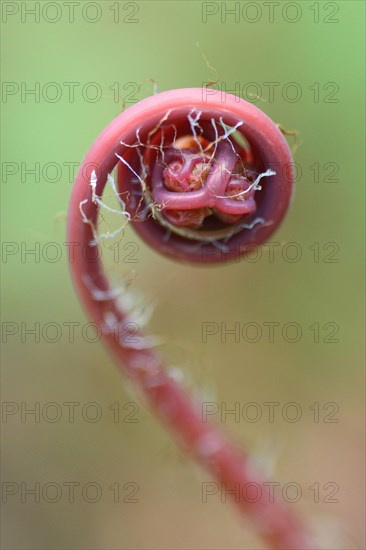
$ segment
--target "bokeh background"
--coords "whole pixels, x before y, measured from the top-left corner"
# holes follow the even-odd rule
[[[273,242],[277,242],[273,263],[266,248],[259,260],[206,269],[179,265],[159,256],[128,230],[123,239],[134,246],[136,263],[129,263],[126,249],[119,264],[110,265],[117,277],[134,273],[133,286],[157,305],[149,329],[168,340],[162,349],[169,364],[178,367],[192,389],[222,407],[255,402],[264,415],[257,423],[228,415],[224,424],[216,414],[217,423],[267,467],[273,465],[268,477],[282,486],[291,481],[301,485],[302,497],[291,506],[308,521],[321,526],[329,548],[364,548],[363,516],[364,512],[363,227],[364,167],[364,3],[360,1],[275,3],[273,18],[267,2],[238,2],[236,15],[225,14],[235,2],[153,1],[131,2],[76,2],[72,23],[67,2],[39,2],[39,21],[25,10],[34,8],[34,2],[2,2],[2,236],[4,243],[2,262],[3,489],[7,489],[2,507],[2,548],[7,549],[176,549],[258,549],[264,547],[251,525],[240,523],[230,507],[214,497],[202,502],[202,483],[208,477],[185,459],[154,417],[141,405],[137,411],[138,398],[122,379],[112,359],[100,342],[87,342],[82,330],[88,321],[75,294],[68,272],[65,227],[72,177],[68,168],[79,164],[96,136],[120,112],[123,95],[138,100],[154,92],[148,77],[156,80],[159,91],[182,87],[199,87],[214,78],[196,42],[216,69],[223,89],[259,93],[246,96],[282,126],[300,131],[300,145],[294,157],[301,169],[293,205]],[[257,343],[221,339],[219,334],[202,343],[203,322],[234,324],[258,323],[264,332]],[[303,332],[298,343],[290,343],[280,334],[284,324],[298,322]],[[291,424],[280,411],[294,401],[301,410],[301,420]],[[284,259],[282,252],[288,242],[295,242],[302,255],[297,263]],[[280,402],[275,421],[270,423],[263,402]],[[281,323],[273,343],[269,342],[264,322]],[[23,490],[40,483],[40,503]],[[43,332],[48,323],[58,323],[62,334]],[[55,262],[49,243],[58,243],[62,256]],[[75,482],[75,502],[70,502],[66,482]],[[75,402],[75,421],[71,423],[66,402]],[[67,82],[80,83],[71,102]],[[103,493],[94,504],[93,486],[96,482]],[[138,485],[137,502],[124,502]],[[40,339],[26,332],[39,323]],[[77,322],[73,342],[66,326]],[[314,341],[313,323],[319,323],[319,342]],[[337,324],[336,342],[325,341]],[[99,421],[90,421],[97,406],[102,415]],[[25,412],[39,406],[39,419]],[[272,99],[267,83],[277,82]],[[319,503],[314,497],[314,484],[319,484]],[[120,421],[115,423],[116,403],[120,406]],[[52,93],[61,89],[61,96],[52,102]],[[36,175],[25,172],[39,163]],[[64,489],[58,502],[55,485]],[[39,86],[36,96],[23,93]],[[313,420],[317,406],[320,412],[319,423]],[[114,502],[117,484],[120,489],[119,502]],[[36,249],[36,255],[24,255],[26,249]],[[137,422],[126,422],[128,412]]]

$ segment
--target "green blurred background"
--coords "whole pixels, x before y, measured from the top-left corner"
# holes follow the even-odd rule
[[[20,490],[2,505],[2,547],[8,549],[258,549],[264,546],[250,525],[241,525],[229,507],[213,497],[203,504],[200,483],[208,478],[185,459],[153,416],[141,406],[134,423],[113,421],[112,403],[119,402],[125,421],[129,403],[139,400],[126,385],[102,344],[86,342],[79,328],[88,323],[70,281],[65,248],[65,222],[72,181],[67,167],[80,162],[97,135],[121,111],[121,101],[113,96],[135,92],[135,83],[153,77],[160,91],[183,87],[199,87],[216,76],[206,65],[196,41],[219,73],[219,80],[228,91],[257,82],[262,100],[248,97],[277,122],[300,131],[301,144],[294,158],[302,169],[293,206],[273,240],[279,243],[272,263],[266,250],[260,260],[209,269],[178,265],[154,253],[130,231],[124,239],[137,244],[137,263],[113,265],[116,276],[135,271],[134,286],[157,304],[149,329],[170,341],[161,351],[208,400],[227,404],[257,402],[264,417],[254,424],[230,415],[221,427],[260,458],[277,461],[269,478],[273,481],[299,483],[304,494],[292,507],[309,521],[324,525],[328,548],[363,548],[364,480],[363,262],[364,132],[364,5],[363,1],[276,3],[273,20],[266,2],[237,2],[241,12],[224,16],[236,3],[183,1],[77,2],[72,23],[66,2],[40,2],[40,22],[26,12],[35,2],[2,2],[2,237],[15,254],[2,258],[2,322],[19,329],[13,336],[3,331],[3,456],[2,479]],[[271,344],[264,335],[256,344],[231,339],[222,344],[219,334],[202,343],[202,323],[269,323],[297,322],[303,330],[300,341],[291,345],[279,334]],[[31,495],[21,501],[21,482],[29,486],[53,482],[65,488],[60,501],[52,503],[42,496],[37,504]],[[298,403],[303,413],[300,422],[290,423],[280,414],[270,424],[263,402]],[[24,329],[53,322],[65,328],[55,344],[25,334]],[[103,495],[97,503],[85,502],[80,488],[91,481],[99,484]],[[87,422],[80,413],[82,406],[95,401],[103,412],[100,422]],[[303,255],[297,263],[285,262],[281,253],[287,242],[296,242]],[[42,417],[42,408],[51,401],[62,407],[62,417],[54,423]],[[58,242],[63,251],[60,261],[45,261],[41,253],[50,242]],[[325,323],[339,324],[338,343],[323,342],[329,331]],[[323,422],[329,401],[339,406],[335,423]],[[285,86],[292,81],[302,93],[298,101],[286,101],[282,94],[296,90]],[[138,483],[137,503],[121,502],[130,492],[127,482]],[[79,402],[74,423],[69,422],[64,402]],[[69,503],[65,482],[79,482],[74,503]],[[37,403],[41,410],[39,422],[29,414],[22,419],[21,412]],[[323,502],[332,491],[327,482],[338,483],[337,503]],[[54,81],[62,91],[59,100],[51,103],[52,89],[43,86]],[[152,85],[146,81],[134,96],[140,99],[152,93]],[[336,244],[335,262],[327,263],[327,242]],[[119,482],[121,489],[120,502],[115,504],[110,486]],[[22,258],[21,249],[38,247],[41,255]],[[71,103],[65,82],[80,82]],[[65,323],[80,323],[70,343]],[[20,92],[40,84],[39,99]],[[315,344],[310,325],[320,325],[320,342]],[[315,422],[311,405],[319,402],[321,422]],[[23,171],[40,163],[40,178]],[[265,83],[278,82],[272,102]],[[320,503],[314,502],[313,483],[320,483]],[[81,90],[93,81],[98,88],[88,87],[89,102]],[[319,243],[320,259],[314,262],[314,243]],[[90,101],[96,88],[103,91],[99,100]]]

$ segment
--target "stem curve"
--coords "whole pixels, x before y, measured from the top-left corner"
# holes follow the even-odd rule
[[[227,94],[225,104],[210,96],[204,103],[201,89],[189,89],[165,92],[147,99],[121,113],[99,136],[87,154],[76,178],[71,197],[68,221],[68,242],[79,243],[70,266],[76,289],[88,314],[102,329],[104,341],[115,356],[118,365],[143,393],[149,406],[162,420],[185,451],[210,473],[215,480],[231,488],[238,482],[241,486],[251,482],[264,482],[260,474],[254,472],[244,451],[239,450],[210,424],[203,422],[202,417],[183,389],[168,373],[161,357],[148,347],[126,345],[123,339],[117,340],[110,329],[111,321],[121,327],[130,320],[128,313],[122,309],[118,299],[119,291],[111,286],[99,256],[95,238],[95,233],[100,205],[97,199],[101,197],[109,175],[122,157],[128,165],[119,163],[120,174],[119,185],[129,190],[136,186],[136,176],[139,165],[136,159],[136,134],[140,141],[152,136],[164,117],[168,118],[173,114],[181,125],[192,128],[182,113],[193,109],[213,113],[217,110],[216,117],[225,116],[225,123],[233,127],[241,120],[246,130],[245,135],[251,146],[251,155],[259,156],[262,169],[289,162],[291,158],[286,142],[272,121],[252,105]],[[305,525],[282,503],[265,501],[254,503],[242,497],[238,503],[233,495],[229,495],[241,514],[250,517],[269,548],[288,550],[315,548]],[[197,251],[197,241],[175,234],[169,242],[160,238],[165,232],[152,217],[147,224],[139,222],[135,225],[140,235],[162,253],[186,261],[202,261],[202,250]],[[272,186],[259,207],[259,214],[271,219],[272,225],[263,225],[254,233],[254,242],[259,243],[266,239],[280,222],[289,204],[293,182],[286,181],[277,171]],[[244,229],[243,251],[253,240],[250,229]],[[208,253],[208,261],[218,261],[219,251],[214,247]],[[231,237],[237,240],[243,238],[242,231]],[[143,341],[143,336],[140,331],[136,336]],[[99,172],[95,179],[95,166]]]

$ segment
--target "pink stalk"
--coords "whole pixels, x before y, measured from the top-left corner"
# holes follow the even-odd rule
[[[239,450],[214,427],[203,421],[201,414],[182,388],[167,372],[162,359],[146,345],[142,333],[136,335],[141,345],[129,345],[111,329],[111,323],[123,328],[132,319],[121,308],[117,290],[110,285],[99,257],[96,242],[96,230],[101,199],[108,175],[118,166],[119,197],[124,200],[133,225],[140,235],[159,252],[184,261],[210,263],[223,261],[246,253],[269,237],[281,221],[289,205],[293,184],[293,176],[284,177],[284,168],[291,166],[291,154],[281,133],[273,122],[254,106],[232,95],[213,93],[198,88],[165,92],[144,100],[120,114],[99,136],[84,159],[73,188],[68,219],[68,242],[78,243],[71,267],[76,288],[89,315],[103,330],[104,339],[125,373],[143,393],[149,406],[165,423],[182,448],[207,470],[215,480],[229,489],[252,482],[261,484],[266,480],[252,470],[245,452]],[[250,518],[269,548],[295,550],[315,548],[303,523],[285,504],[262,499],[254,503],[241,496],[230,495],[242,515]],[[246,146],[234,139],[233,128],[246,138]],[[258,185],[254,185],[256,176],[268,170],[267,177]]]

